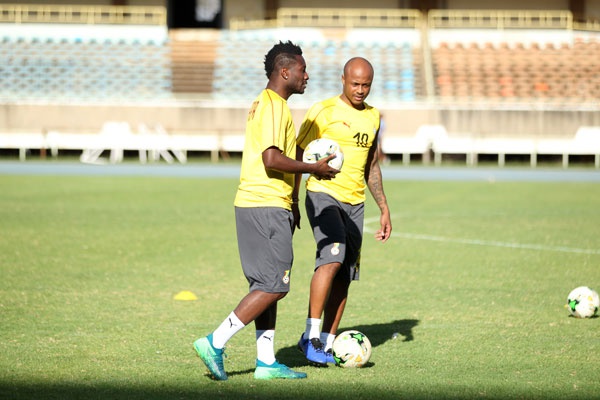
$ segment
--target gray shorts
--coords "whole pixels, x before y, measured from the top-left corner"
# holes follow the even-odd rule
[[[249,284],[249,291],[258,290],[269,293],[289,293],[290,281],[290,276],[293,259],[292,237],[293,233],[293,216],[291,211],[277,207],[259,207],[251,208],[235,207],[235,212],[238,246],[241,263],[244,274]]]
[[[334,262],[338,262],[342,264],[338,277],[344,278],[348,281],[359,279],[360,256],[362,243],[364,216],[364,203],[353,205],[343,203],[325,193],[306,191],[306,213],[312,228],[317,247],[315,269],[322,265]]]

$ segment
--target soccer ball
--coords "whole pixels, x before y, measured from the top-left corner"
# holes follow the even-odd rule
[[[581,318],[589,318],[595,316],[600,306],[600,299],[598,293],[594,290],[586,286],[581,286],[572,290],[569,294],[567,300],[567,306],[570,312],[574,317]]]
[[[303,155],[303,161],[306,163],[313,163],[332,154],[336,154],[336,157],[329,161],[328,165],[336,169],[340,170],[343,164],[344,158],[343,153],[338,143],[333,140],[325,138],[319,138],[310,142],[305,149]]]
[[[354,368],[363,367],[370,359],[372,346],[366,335],[356,330],[349,330],[343,332],[336,336],[332,346],[332,351],[334,359],[337,365],[344,368]]]

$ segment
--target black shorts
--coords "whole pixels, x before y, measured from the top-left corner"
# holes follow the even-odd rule
[[[317,247],[315,269],[322,265],[334,262],[338,262],[343,265],[338,274],[350,281],[359,279],[360,255],[362,244],[364,216],[364,203],[353,205],[341,202],[326,193],[307,191],[306,198],[306,213],[312,228]]]
[[[292,238],[293,232],[293,216],[291,211],[277,207],[255,207],[251,208],[235,207],[235,212],[238,246],[241,263],[244,274],[249,284],[249,291],[259,290],[269,293],[289,293],[291,269],[293,260]]]

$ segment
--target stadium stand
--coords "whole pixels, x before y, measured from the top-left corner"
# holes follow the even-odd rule
[[[503,41],[497,45],[489,42],[482,46],[473,42],[466,44],[462,42],[449,43],[443,42],[432,51],[436,86],[436,95],[443,97],[478,97],[502,99],[536,99],[543,98],[550,100],[568,98],[584,101],[600,98],[599,65],[592,60],[600,59],[600,43],[593,38],[588,41],[579,38],[572,46],[565,42],[560,44],[531,42],[526,47],[522,42],[511,44]]]
[[[574,156],[592,157],[598,168],[600,76],[600,27],[577,25],[569,11],[537,12],[433,10],[426,15],[414,10],[279,9],[274,20],[250,21],[232,20],[228,30],[167,30],[163,8],[108,7],[99,11],[83,6],[69,13],[59,6],[18,12],[0,4],[0,85],[0,105],[3,115],[12,116],[0,121],[0,149],[16,149],[23,160],[31,150],[49,150],[54,157],[64,150],[83,150],[82,161],[99,162],[104,151],[110,152],[108,162],[120,162],[124,151],[138,152],[141,162],[160,160],[185,162],[189,152],[208,152],[213,161],[243,149],[243,125],[248,99],[264,87],[265,77],[261,59],[276,40],[292,40],[303,47],[311,81],[305,95],[292,97],[289,104],[298,120],[310,103],[339,93],[341,68],[348,58],[363,55],[374,64],[376,75],[369,102],[384,110],[388,124],[383,146],[386,154],[400,157],[406,165],[416,156],[426,163],[431,155],[436,163],[462,156],[472,166],[482,158],[497,157],[498,165],[504,165],[511,155],[528,157],[532,167],[544,156],[560,156],[565,168]],[[64,115],[79,114],[79,119],[57,117],[56,109]],[[36,111],[36,122],[22,117]]]
[[[310,89],[302,96],[302,100],[307,103],[333,95],[341,89],[340,77],[343,65],[349,58],[359,55],[366,57],[372,62],[378,75],[372,90],[380,100],[388,102],[411,101],[423,95],[421,72],[417,61],[420,49],[413,44],[419,39],[418,32],[394,29],[378,32],[370,30],[358,29],[348,31],[303,28],[274,29],[225,32],[221,37],[214,75],[213,92],[218,98],[229,99],[238,99],[247,98],[247,93],[255,93],[261,90],[264,85],[264,70],[261,64],[251,61],[263,59],[265,50],[275,42],[287,37],[302,46],[305,58],[312,61],[308,67]],[[236,85],[231,84],[231,65],[242,66],[236,79]]]
[[[4,30],[0,50],[0,65],[3,90],[0,93],[0,100],[7,101],[37,100],[68,101],[97,101],[101,100],[120,101],[126,100],[135,101],[169,97],[171,93],[170,80],[171,71],[168,59],[168,45],[164,38],[157,40],[151,36],[145,36],[143,29],[135,30],[135,36],[128,28],[120,33],[100,27],[85,30],[84,35],[75,27],[57,29],[56,26],[37,26],[38,33],[26,32],[27,26],[18,25],[20,29]]]
[[[213,90],[213,78],[215,71],[217,56],[217,52],[219,45],[218,34],[212,31],[202,32],[183,32],[175,31],[170,33],[170,53],[171,85],[173,93],[196,93],[211,94]]]

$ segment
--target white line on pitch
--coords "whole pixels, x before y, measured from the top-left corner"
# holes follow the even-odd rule
[[[525,244],[505,242],[480,240],[476,239],[453,238],[422,234],[392,232],[392,236],[397,237],[401,237],[406,239],[423,240],[443,242],[457,243],[473,245],[488,246],[511,248],[535,250],[561,252],[587,254],[600,254],[600,250],[596,249],[585,249],[562,246],[550,246],[531,244]],[[365,226],[364,231],[368,233],[373,233],[376,231]]]

